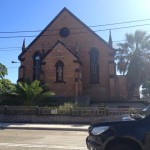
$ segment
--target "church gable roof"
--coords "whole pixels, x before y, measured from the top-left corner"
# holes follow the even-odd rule
[[[82,64],[80,59],[76,54],[72,52],[73,51],[69,49],[62,41],[58,40],[56,43],[51,49],[47,51],[43,59],[44,60],[50,53],[54,48],[58,46],[58,44],[61,44],[64,48],[65,46],[65,49],[69,51],[78,61],[78,63]]]
[[[72,13],[66,8],[64,7],[57,15],[45,28],[36,38],[32,41],[24,51],[20,54],[18,58],[19,58],[19,61],[24,54],[25,54],[28,49],[30,49],[30,48],[38,39],[53,23],[58,19],[61,14],[65,11],[77,21],[82,25],[90,32],[93,34],[102,42],[108,47],[110,48],[108,49],[112,49],[113,52],[115,50],[113,48],[109,46],[109,44],[98,35],[84,23]]]

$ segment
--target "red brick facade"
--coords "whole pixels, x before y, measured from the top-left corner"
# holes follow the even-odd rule
[[[22,53],[19,56],[19,60],[21,61],[21,65],[19,71],[19,80],[23,80],[23,81],[27,78],[34,79],[34,56],[39,53],[40,57],[40,67],[39,80],[45,83],[48,83],[50,87],[57,95],[64,96],[72,96],[89,95],[93,101],[97,101],[98,102],[106,100],[113,100],[118,98],[120,94],[118,91],[119,87],[119,84],[117,84],[116,67],[114,60],[115,50],[111,46],[95,33],[75,16],[67,9],[65,7],[52,21],[27,48],[23,49]],[[58,70],[56,70],[56,65],[59,61],[63,63],[63,70],[60,70],[60,76],[63,71],[63,82],[57,82],[56,75]],[[91,70],[93,64],[96,66],[98,71],[96,72],[98,76],[96,82],[92,83],[91,80]],[[90,60],[90,52],[92,49],[96,49],[98,55],[92,55]],[[61,36],[60,30],[65,27],[69,30],[68,34],[66,30]],[[91,58],[94,60],[92,65],[91,62]],[[126,98],[126,91],[124,95]],[[95,60],[97,64],[95,65]]]

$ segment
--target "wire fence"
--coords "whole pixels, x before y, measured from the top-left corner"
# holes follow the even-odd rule
[[[61,114],[72,115],[84,115],[82,116],[89,115],[95,115],[104,116],[113,115],[130,114],[134,114],[139,112],[143,109],[141,108],[115,108],[97,107],[83,107],[67,108],[61,108],[45,107],[32,106],[28,107],[22,106],[0,106],[0,114],[11,115],[26,115],[24,114],[31,115],[57,115]]]

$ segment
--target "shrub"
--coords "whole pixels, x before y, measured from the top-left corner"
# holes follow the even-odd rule
[[[59,106],[58,109],[58,113],[65,114],[71,114],[72,108],[73,110],[76,106],[77,108],[76,104],[72,103],[64,103],[64,105]]]

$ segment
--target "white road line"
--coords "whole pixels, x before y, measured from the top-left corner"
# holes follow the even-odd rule
[[[84,150],[87,148],[83,147],[78,147],[68,146],[64,146],[50,145],[45,145],[31,144],[23,144],[9,143],[0,143],[0,146],[4,146],[7,147],[5,146],[10,147],[20,147],[35,148],[46,148],[59,149],[74,150]]]

